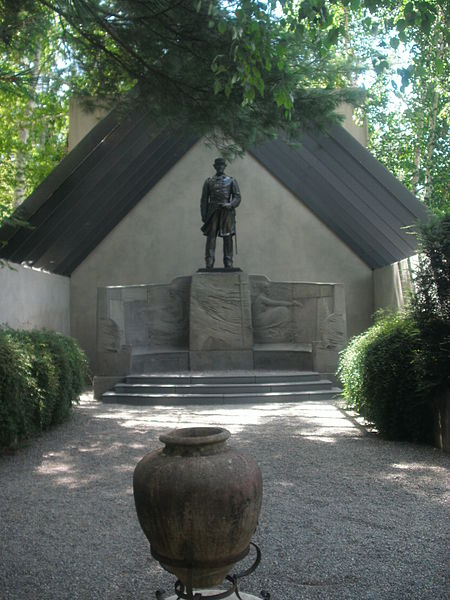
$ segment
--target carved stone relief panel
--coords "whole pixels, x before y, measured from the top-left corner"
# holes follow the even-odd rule
[[[341,314],[331,313],[322,323],[320,334],[321,346],[323,348],[340,350],[343,349],[346,343],[346,328],[344,316]]]
[[[263,276],[251,276],[252,318],[255,344],[310,344],[314,341],[320,339],[318,310],[320,301],[327,300],[332,306],[332,285],[324,284],[288,282],[272,282]]]
[[[119,352],[121,347],[126,344],[125,337],[122,295],[121,288],[99,288],[98,293],[97,326],[97,352]]]
[[[189,312],[190,277],[180,277],[169,284],[159,285],[115,286],[98,289],[98,317],[97,350],[100,355],[113,352],[120,352],[122,348],[149,349],[155,348],[180,349],[187,349],[189,336],[188,316]]]
[[[254,285],[252,289],[252,312],[255,344],[295,343],[295,328],[293,325],[297,319],[296,312],[300,311],[303,307],[300,301],[294,297],[292,287],[288,284],[265,281],[261,281]]]
[[[247,274],[237,272],[213,274],[205,273],[194,275],[192,279],[190,314],[190,350],[236,350],[251,349],[253,342],[251,319],[249,284]]]
[[[272,282],[263,276],[250,276],[241,272],[224,273],[199,273],[191,277],[180,277],[168,284],[159,284],[98,288],[97,351],[97,373],[106,375],[128,373],[133,357],[190,350],[190,368],[252,368],[254,352],[312,352],[314,369],[324,372],[332,371],[337,363],[338,353],[346,344],[345,294],[343,284],[333,284],[290,282]]]
[[[139,346],[144,346],[148,345],[148,310],[147,299],[143,300],[132,300],[123,303],[125,335],[126,343],[134,347]]]
[[[103,318],[99,318],[98,322],[97,337],[97,347],[99,351],[106,352],[118,352],[120,349],[120,333],[117,324],[111,319]]]
[[[129,372],[130,362],[131,347],[125,344],[125,335],[123,313],[123,306],[121,289],[117,288],[99,288],[98,293],[97,343],[96,370],[96,375],[122,375]]]
[[[146,324],[147,345],[151,348],[157,348],[180,349],[188,347],[189,333],[189,278],[178,278],[168,285],[155,285],[147,287]]]
[[[347,340],[345,306],[345,302],[342,285],[336,284],[333,288],[333,295],[330,297],[322,297],[319,302],[318,319],[318,323],[319,335],[318,339],[320,348],[339,351],[345,347]]]

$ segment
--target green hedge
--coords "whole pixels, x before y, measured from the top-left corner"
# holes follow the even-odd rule
[[[433,434],[432,411],[429,395],[425,393],[418,362],[421,355],[421,341],[418,328],[407,313],[385,316],[363,334],[352,339],[346,349],[341,355],[338,374],[343,384],[344,394],[347,404],[376,425],[381,434],[389,439],[431,443]]]
[[[353,339],[341,355],[338,373],[343,384],[345,398],[348,405],[373,422],[382,434],[390,439],[431,442],[433,435],[433,402],[450,388],[450,214],[443,214],[417,226],[420,256],[419,265],[414,275],[414,293],[409,304],[401,314],[378,316],[377,322],[363,334]]]
[[[73,339],[54,332],[44,331],[19,331],[8,329],[0,329],[0,446],[15,446],[23,440],[67,419],[70,415],[73,403],[77,402],[80,393],[86,384],[88,372],[86,357]]]

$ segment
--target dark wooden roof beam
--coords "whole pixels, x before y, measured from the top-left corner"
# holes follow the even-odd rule
[[[317,176],[322,176],[345,200],[345,204],[351,205],[351,213],[358,224],[357,226],[372,234],[393,256],[409,252],[413,246],[401,230],[401,223],[393,216],[388,221],[386,212],[381,213],[373,208],[378,205],[376,196],[366,187],[359,184],[348,172],[341,169],[336,171],[332,170],[333,165],[332,158],[328,155],[320,158],[309,152],[307,144],[302,147],[302,158],[317,172]]]
[[[22,261],[30,261],[34,263],[52,244],[57,239],[64,236],[67,229],[73,229],[76,224],[76,217],[84,219],[86,212],[92,209],[89,191],[96,183],[101,186],[104,173],[111,170],[115,171],[116,176],[120,175],[119,165],[127,162],[127,157],[123,157],[116,149],[121,140],[111,137],[107,143],[98,146],[95,152],[91,153],[90,165],[85,163],[68,178],[65,184],[55,191],[52,197],[48,202],[48,207],[43,215],[44,209],[38,212],[39,219],[34,219],[30,222],[37,227],[18,247],[13,249],[14,255],[20,257]],[[124,136],[138,142],[137,132],[145,131],[145,128],[140,128],[136,125],[132,128],[124,126]]]
[[[351,157],[363,167],[364,171],[370,173],[376,180],[385,193],[381,199],[388,209],[392,201],[388,199],[393,195],[397,198],[398,202],[399,216],[401,213],[404,223],[404,219],[413,221],[419,219],[417,218],[426,220],[429,216],[429,211],[425,205],[417,201],[417,198],[384,167],[380,162],[373,157],[367,149],[357,142],[357,140],[341,127],[334,126],[330,131],[329,139],[340,147],[336,155],[339,159],[346,155]],[[345,146],[345,152],[342,151]],[[402,210],[400,214],[400,206]]]
[[[111,199],[112,203],[111,210],[105,213],[100,226],[93,232],[86,231],[80,239],[77,248],[58,263],[55,272],[66,275],[71,273],[90,253],[109,232],[142,198],[154,186],[197,140],[193,138],[187,138],[183,134],[171,142],[168,139],[166,150],[158,152],[158,157],[155,163],[155,157],[153,153],[149,153],[148,159],[140,168],[140,173],[134,177],[133,186],[125,185],[118,189],[115,197]]]
[[[269,171],[274,176],[309,208],[318,218],[341,238],[347,245],[369,265],[373,268],[384,261],[384,257],[377,251],[376,245],[370,243],[368,238],[361,236],[355,227],[355,235],[349,235],[348,228],[348,223],[354,220],[352,215],[346,211],[335,192],[322,178],[317,179],[313,171],[295,157],[295,162],[288,154],[294,150],[279,140],[265,145],[252,152]]]

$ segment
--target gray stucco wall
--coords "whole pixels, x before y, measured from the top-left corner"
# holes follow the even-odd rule
[[[408,299],[409,294],[413,291],[413,285],[411,276],[411,272],[415,267],[418,259],[417,255],[373,271],[374,293],[374,311],[381,309],[396,311],[400,309],[404,306]]]
[[[29,329],[44,328],[62,333],[66,335],[70,335],[70,282],[69,278],[40,271],[10,263],[14,270],[7,267],[0,268],[0,324],[9,326],[16,329]]]
[[[192,274],[199,268],[204,266],[204,237],[200,231],[200,196],[204,180],[215,172],[212,166],[216,153],[201,142],[192,148],[95,249],[73,273],[71,279],[71,330],[93,361],[95,353],[96,318],[96,293],[99,286],[170,282],[175,277]],[[348,333],[352,335],[361,331],[369,325],[373,309],[373,294],[372,271],[332,232],[307,208],[275,179],[252,157],[246,156],[229,165],[225,171],[237,179],[242,193],[242,202],[237,212],[238,253],[234,264],[250,274],[264,275],[274,281],[331,282],[344,283],[346,292]],[[218,241],[217,266],[221,266],[222,241]]]
[[[69,109],[69,123],[70,125],[68,139],[68,153],[109,113],[109,109],[101,105],[100,101],[96,100],[96,107],[90,111],[85,109],[82,100],[76,97],[70,98]]]

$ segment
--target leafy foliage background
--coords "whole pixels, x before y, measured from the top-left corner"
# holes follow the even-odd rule
[[[54,167],[66,152],[68,99],[74,95],[88,99],[94,97],[112,105],[134,88],[142,105],[160,124],[181,123],[207,138],[225,155],[234,156],[254,143],[282,132],[297,142],[305,125],[325,128],[337,119],[335,109],[345,100],[361,106],[360,119],[367,119],[370,135],[370,149],[400,180],[438,213],[449,204],[448,87],[449,5],[441,0],[293,0],[260,2],[256,0],[146,0],[0,0],[0,221],[8,216]],[[365,86],[365,96],[356,88]]]

